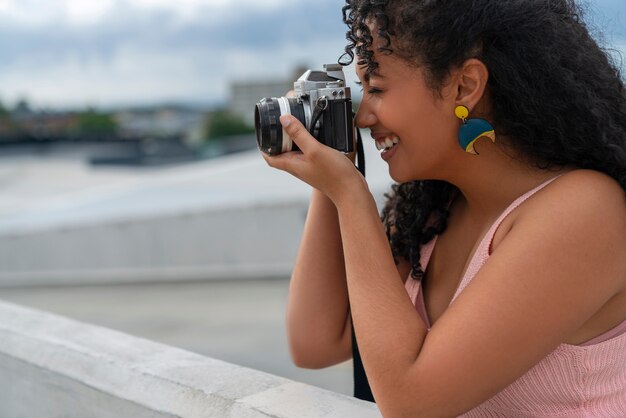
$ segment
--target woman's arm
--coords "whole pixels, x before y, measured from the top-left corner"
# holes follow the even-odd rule
[[[348,314],[349,310],[343,251],[336,208],[326,196],[314,188],[308,212],[301,243],[290,284],[287,312],[287,330],[291,354],[295,364],[301,367],[318,368],[329,366],[351,358],[351,327]]]
[[[613,296],[624,291],[626,219],[623,191],[612,181],[599,175],[586,178],[564,176],[553,184],[562,184],[557,192],[545,193],[540,202],[541,210],[518,219],[472,282],[428,332],[417,315],[402,285],[373,199],[365,183],[339,153],[322,146],[309,136],[301,125],[292,121],[285,124],[289,134],[303,151],[266,159],[270,165],[287,171],[322,191],[335,203],[338,212],[352,313],[363,362],[380,409],[387,416],[455,416],[478,405],[517,379],[564,341]]]
[[[349,319],[349,307],[343,250],[336,207],[328,197],[314,189],[311,200],[301,243],[290,284],[287,313],[287,331],[292,358],[298,367],[317,368],[327,367],[351,358],[351,323]],[[403,259],[396,266],[400,278],[406,278],[410,271],[410,264]]]

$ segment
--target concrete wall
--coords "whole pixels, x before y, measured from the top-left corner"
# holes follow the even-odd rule
[[[251,205],[195,211],[183,211],[168,215],[139,217],[123,220],[112,220],[86,225],[77,224],[29,231],[3,232],[0,236],[0,286],[108,283],[125,282],[199,280],[215,279],[279,277],[289,276],[299,244],[308,204],[304,199],[289,202]]]
[[[85,324],[54,315],[0,302],[0,416],[13,418],[28,417],[279,417],[380,417],[375,405],[338,394],[257,371],[237,366],[107,329]]]

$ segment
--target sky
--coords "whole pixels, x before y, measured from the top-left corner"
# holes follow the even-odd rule
[[[321,68],[322,64],[336,62],[345,45],[345,27],[341,20],[342,0],[22,0],[0,0],[0,101],[8,107],[23,98],[36,108],[104,107],[161,103],[181,103],[207,105],[227,102],[230,82],[245,80],[277,80],[291,77],[294,67]],[[605,43],[616,48],[626,57],[626,0],[597,0],[588,2],[592,12],[592,23],[604,32]],[[347,69],[350,81],[354,80],[353,69]]]

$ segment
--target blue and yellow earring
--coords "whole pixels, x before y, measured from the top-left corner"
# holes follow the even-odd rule
[[[474,144],[480,137],[487,137],[495,144],[495,132],[493,126],[486,120],[478,118],[466,119],[469,115],[468,107],[460,105],[455,108],[455,114],[462,122],[458,135],[458,140],[461,147],[468,153],[476,155],[478,154],[474,148]]]

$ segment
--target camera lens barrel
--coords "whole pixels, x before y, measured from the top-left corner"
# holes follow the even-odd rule
[[[278,98],[263,98],[256,104],[255,111],[255,124],[258,147],[263,152],[269,155],[275,155],[289,151],[298,150],[298,148],[284,132],[279,119],[281,115],[289,114],[294,116],[301,122],[306,125],[304,107],[297,99],[293,98],[280,97]]]

